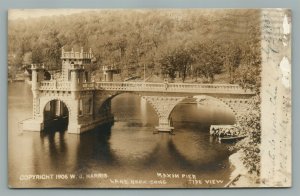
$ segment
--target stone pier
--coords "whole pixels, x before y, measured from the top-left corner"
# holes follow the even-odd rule
[[[157,96],[143,96],[142,98],[144,99],[152,105],[158,116],[158,121],[159,119],[158,126],[155,128],[160,132],[173,132],[171,131],[175,128],[171,125],[173,124],[170,122],[170,115],[172,111],[178,103],[184,99],[186,98],[184,97],[177,97]]]

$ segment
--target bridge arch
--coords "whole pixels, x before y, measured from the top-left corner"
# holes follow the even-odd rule
[[[159,117],[159,113],[157,113],[156,108],[146,99],[144,99],[144,95],[143,97],[142,93],[136,92],[132,92],[120,91],[122,92],[117,92],[109,94],[108,93],[102,101],[100,105],[101,106],[97,108],[97,114],[104,115],[106,115],[111,112],[112,100],[120,95],[122,95],[127,94],[132,96],[139,97],[141,101],[144,100],[151,108],[156,115],[158,119]]]
[[[70,122],[69,122],[71,114],[71,107],[67,101],[59,98],[54,97],[50,99],[44,100],[41,109],[42,115],[42,121],[44,125],[44,130],[46,130],[52,127],[51,125],[55,126],[55,128],[58,127],[63,128],[66,130],[68,130]]]
[[[190,95],[185,94],[181,95],[180,94],[168,95],[163,94],[155,95],[151,93],[140,91],[112,91],[108,92],[101,93],[101,105],[98,110],[103,114],[108,116],[111,111],[111,100],[115,97],[121,94],[128,93],[136,95],[143,98],[147,102],[151,105],[155,112],[158,118],[158,126],[155,128],[160,131],[164,131],[168,132],[175,128],[172,125],[171,115],[174,110],[176,106],[184,100],[189,98],[196,99],[197,102],[200,102],[204,100],[209,100],[214,101],[230,111],[233,115],[234,120],[231,124],[239,124],[240,121],[243,114],[249,110],[248,102],[248,98],[242,98],[244,97],[238,98],[234,97],[226,96],[219,97],[214,95],[198,94],[197,93]]]
[[[169,115],[168,117],[170,120],[173,113],[174,115],[174,112],[179,105],[185,101],[189,99],[192,99],[196,101],[196,104],[199,103],[207,101],[215,101],[216,103],[220,103],[221,105],[225,107],[225,109],[228,109],[234,118],[234,122],[236,123],[238,119],[237,118],[237,113],[235,109],[231,105],[219,98],[213,96],[205,95],[196,95],[194,96],[187,96],[185,97],[179,102],[174,106]]]

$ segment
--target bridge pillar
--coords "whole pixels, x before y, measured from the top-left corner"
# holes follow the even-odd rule
[[[84,70],[82,66],[77,64],[71,64],[70,70],[71,74],[71,81],[70,88],[73,98],[79,97],[78,96],[78,95],[81,89],[82,85],[82,74],[83,70]]]
[[[33,97],[36,98],[38,97],[39,92],[40,82],[44,80],[44,74],[45,70],[43,65],[41,64],[33,64],[31,65],[32,75],[32,87]]]
[[[104,74],[104,80],[105,82],[109,82],[113,81],[113,72],[107,71],[105,71]]]
[[[143,96],[142,98],[149,102],[153,107],[157,114],[159,119],[158,125],[156,128],[158,132],[167,132],[171,133],[174,128],[173,126],[172,128],[172,123],[170,120],[170,115],[175,106],[186,97],[177,97],[157,96]]]
[[[80,134],[81,132],[81,126],[79,120],[79,100],[72,100],[71,105],[70,103],[72,109],[71,110],[69,113],[69,123],[67,132],[69,133],[76,134]]]
[[[25,120],[21,122],[23,131],[24,130],[36,131],[40,131],[45,128],[44,127],[43,119],[40,114],[40,94],[39,87],[40,89],[40,84],[44,79],[44,74],[45,70],[43,64],[33,64],[31,65],[32,75],[32,85],[31,89],[33,94],[33,111],[32,118],[30,119]]]

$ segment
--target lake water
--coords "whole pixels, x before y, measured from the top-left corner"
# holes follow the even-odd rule
[[[206,101],[200,104],[183,103],[177,106],[172,113],[175,130],[175,135],[170,135],[165,133],[153,134],[158,121],[156,114],[151,106],[136,95],[128,94],[119,95],[112,100],[112,109],[116,120],[113,125],[103,125],[94,130],[81,135],[68,134],[64,131],[34,132],[23,132],[19,128],[18,122],[31,117],[32,113],[32,95],[30,86],[23,83],[9,83],[8,91],[9,159],[9,184],[14,187],[72,187],[76,188],[85,187],[174,187],[182,188],[191,187],[223,187],[228,181],[233,169],[228,160],[231,153],[227,148],[229,144],[221,144],[209,136],[209,125],[214,124],[231,124],[235,121],[230,111],[213,101]],[[33,179],[33,175],[39,175],[40,179]]]

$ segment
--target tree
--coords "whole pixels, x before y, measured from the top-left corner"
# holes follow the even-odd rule
[[[204,43],[200,43],[193,52],[193,57],[194,55],[195,61],[194,67],[196,74],[197,72],[196,77],[200,74],[202,76],[206,79],[211,83],[215,82],[214,81],[214,76],[221,73],[223,66],[222,57],[220,54],[220,49],[221,51],[220,45],[219,45],[214,42],[206,42]]]
[[[11,56],[13,57],[10,58],[10,62],[8,63],[10,63],[8,76],[11,78],[14,78],[16,75],[18,71],[21,67],[22,63],[22,55],[21,55],[18,53],[15,54]]]
[[[116,44],[117,49],[120,51],[120,57],[123,58],[124,58],[126,50],[127,44],[127,40],[125,36],[123,35],[122,37],[118,37],[115,44]]]
[[[44,50],[44,62],[46,66],[50,69],[59,69],[61,64],[61,50],[62,46],[59,39],[58,38],[58,32],[55,30],[53,30],[49,32],[47,38],[47,45],[45,49]]]
[[[26,52],[23,57],[23,65],[27,66],[32,64],[32,52]]]
[[[223,71],[223,67],[219,63],[219,59],[214,59],[218,64],[204,64],[195,57],[200,52],[191,44],[209,42],[206,40],[212,40],[211,42],[223,44],[225,41],[237,43],[241,50],[242,59],[238,64],[239,58],[235,58],[234,63],[227,63],[235,69],[227,69],[230,82],[239,82],[237,70],[243,65],[253,63],[253,59],[259,60],[257,50],[253,50],[257,45],[260,33],[257,29],[260,28],[259,23],[252,19],[259,18],[260,12],[256,11],[240,10],[238,15],[243,17],[237,17],[234,10],[229,10],[220,12],[216,11],[213,15],[197,10],[175,10],[161,11],[151,10],[137,11],[133,10],[119,11],[105,11],[100,14],[94,11],[70,15],[37,18],[33,20],[29,20],[23,19],[10,21],[8,34],[9,42],[9,55],[16,55],[16,58],[23,59],[23,55],[28,52],[32,52],[32,59],[33,63],[44,63],[50,68],[57,68],[61,65],[60,58],[60,50],[63,45],[68,51],[73,47],[77,52],[80,47],[88,48],[92,48],[94,54],[97,58],[99,67],[103,65],[117,64],[122,71],[131,66],[136,66],[137,71],[142,68],[144,64],[148,65],[154,62],[154,68],[150,70],[155,73],[168,72],[173,76],[177,71],[184,82],[191,72],[198,76],[206,78],[208,82],[215,80],[215,75]],[[174,68],[159,62],[163,55],[173,51],[174,48],[186,50],[192,58],[192,63],[182,63]],[[220,49],[219,44],[214,44],[217,48],[217,55],[211,55],[225,58],[225,53],[228,49]],[[224,25],[233,31],[225,31],[220,29],[220,25]],[[209,67],[206,69],[195,69],[199,66],[205,66]],[[18,63],[11,66],[16,70],[18,67]],[[182,57],[182,61],[189,60]],[[247,16],[252,16],[249,21]],[[187,46],[189,41],[191,46]],[[193,64],[193,70],[190,69]],[[245,59],[249,59],[247,63]]]
[[[227,43],[224,49],[224,58],[225,66],[227,69],[229,73],[229,83],[235,83],[235,70],[239,67],[241,60],[242,56],[242,51],[240,47],[237,43],[233,42],[229,42],[231,43]]]
[[[261,69],[261,53],[260,36],[260,32],[259,28],[251,28],[248,33],[250,35],[250,39],[246,41],[243,47],[244,51],[242,55],[243,57],[241,62],[241,66],[237,68],[235,77],[237,83],[245,89],[249,89],[255,92],[256,94],[249,103],[250,108],[248,113],[242,117],[240,125],[245,134],[249,136],[237,143],[233,148],[242,151],[242,160],[249,173],[254,175],[252,176],[259,180],[260,171],[261,167],[260,161],[261,127],[261,109],[260,89],[261,79],[260,75]]]
[[[180,48],[175,51],[173,62],[172,64],[176,67],[180,74],[182,79],[182,82],[184,82],[186,78],[188,70],[189,70],[193,61],[192,56],[191,58],[190,51],[188,49],[184,49]]]
[[[174,79],[175,77],[175,72],[177,71],[179,72],[182,79],[182,82],[184,82],[186,78],[188,70],[189,70],[191,65],[193,61],[193,59],[191,55],[189,50],[180,46],[177,46],[177,47],[168,52],[161,60],[162,67],[164,71],[164,72],[168,74],[170,78]]]
[[[261,59],[262,61],[261,54],[260,32],[260,29],[256,27],[251,27],[248,31],[249,37],[242,46],[243,50],[242,55],[241,53],[242,58],[240,63],[241,65],[236,69],[235,76],[236,83],[237,83],[244,88],[252,90],[258,94],[260,93],[261,77],[260,75],[261,71]]]
[[[260,76],[261,68],[259,67],[254,67],[243,65],[236,70],[235,76],[236,80],[235,80],[239,85],[245,89],[249,89],[258,93],[260,92],[260,86],[261,82]]]
[[[175,79],[176,75],[176,68],[171,64],[170,64],[168,59],[172,57],[170,56],[165,56],[159,60],[159,62],[161,66],[161,72],[164,77],[168,77],[173,80]]]
[[[37,44],[33,47],[32,52],[32,63],[36,64],[43,63],[44,61],[44,59],[43,48],[38,45],[40,44]]]
[[[248,172],[258,179],[258,178],[260,174],[260,167],[261,169],[260,162],[260,155],[261,133],[261,129],[260,118],[261,120],[260,103],[261,103],[259,95],[255,95],[249,103],[249,108],[250,106],[249,112],[248,114],[241,117],[240,125],[242,132],[241,134],[249,136],[244,139],[238,142],[233,148],[233,149],[242,151],[242,155],[241,160],[246,168],[248,169]]]

